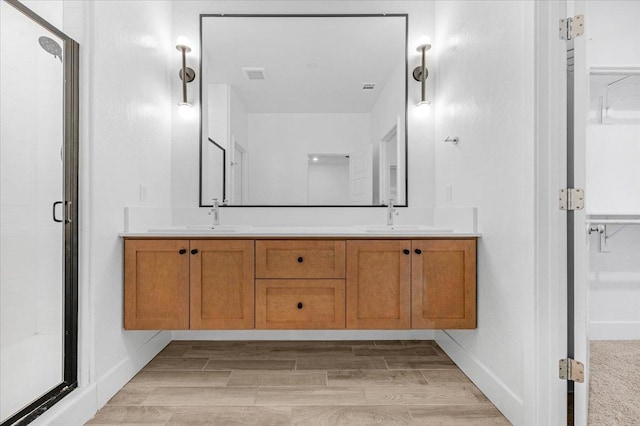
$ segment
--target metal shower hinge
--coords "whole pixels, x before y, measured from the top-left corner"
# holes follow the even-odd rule
[[[584,32],[584,15],[578,15],[573,17],[569,17],[565,19],[561,19],[559,23],[559,35],[562,40],[571,40],[583,34]]]
[[[559,208],[562,210],[580,210],[584,209],[584,189],[567,188],[559,190]]]
[[[559,377],[560,379],[582,383],[584,382],[584,364],[571,358],[559,360]]]

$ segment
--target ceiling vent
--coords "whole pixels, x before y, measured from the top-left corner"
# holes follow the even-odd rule
[[[363,83],[362,89],[365,90],[372,90],[374,89],[376,84],[374,83]]]
[[[265,69],[261,67],[243,67],[242,70],[245,76],[250,80],[266,80],[266,78]]]

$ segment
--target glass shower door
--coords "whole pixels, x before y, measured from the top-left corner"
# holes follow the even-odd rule
[[[75,331],[69,328],[69,314],[74,310],[75,298],[68,298],[73,287],[68,279],[78,275],[68,269],[76,267],[69,255],[74,244],[73,227],[70,222],[73,215],[71,196],[75,180],[69,180],[74,165],[69,163],[69,132],[73,127],[68,119],[69,61],[63,60],[70,40],[38,18],[24,13],[29,11],[10,2],[1,1],[0,6],[0,301],[0,423],[10,424],[29,414],[45,400],[51,400],[75,385],[75,364],[72,381],[68,370],[69,356],[75,361],[75,349],[69,339],[75,340]]]

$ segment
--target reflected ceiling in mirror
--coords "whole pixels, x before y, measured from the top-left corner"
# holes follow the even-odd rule
[[[227,193],[226,205],[241,206],[375,206],[388,204],[391,198],[396,205],[407,205],[406,151],[407,61],[407,15],[201,15],[201,72],[200,205],[209,206],[216,194]],[[220,164],[212,161],[208,151],[217,144],[226,151],[225,179],[220,179]]]

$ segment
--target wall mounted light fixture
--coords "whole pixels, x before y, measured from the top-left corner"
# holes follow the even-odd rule
[[[427,43],[423,43],[418,46],[416,50],[421,54],[421,65],[417,67],[413,70],[413,78],[417,81],[421,83],[421,96],[420,100],[417,105],[420,106],[425,105],[429,105],[430,101],[426,99],[426,81],[428,77],[428,70],[426,66],[426,52],[431,48],[431,44]]]
[[[186,66],[186,53],[191,51],[191,48],[189,46],[189,41],[185,36],[180,36],[177,40],[176,50],[181,51],[182,59],[182,66],[179,72],[179,76],[182,81],[182,101],[178,103],[180,108],[187,108],[192,107],[192,104],[188,102],[187,95],[187,83],[192,82],[195,78],[195,71],[191,68]]]

